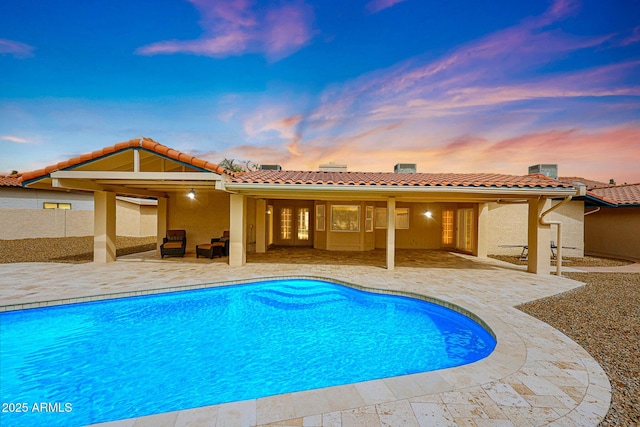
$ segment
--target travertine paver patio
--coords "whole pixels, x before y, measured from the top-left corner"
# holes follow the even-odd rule
[[[391,272],[381,267],[379,253],[370,254],[369,265],[347,265],[343,254],[279,250],[266,255],[250,255],[246,267],[230,267],[221,260],[196,259],[192,257],[160,260],[155,253],[126,256],[111,264],[50,264],[40,263],[0,265],[0,309],[13,309],[49,301],[65,302],[113,296],[125,293],[143,293],[225,281],[240,281],[266,277],[311,276],[332,279],[385,291],[408,292],[440,299],[460,306],[482,318],[497,336],[498,346],[488,358],[466,366],[322,389],[304,391],[245,401],[154,415],[102,424],[106,426],[243,426],[264,425],[345,426],[431,426],[435,425],[482,426],[596,426],[608,411],[611,387],[603,370],[582,348],[558,331],[514,308],[518,304],[568,290],[582,284],[568,279],[528,274],[520,268],[492,260],[428,251],[399,251],[397,268]],[[305,258],[325,256],[324,263],[301,265]]]

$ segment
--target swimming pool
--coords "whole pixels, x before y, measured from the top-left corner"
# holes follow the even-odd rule
[[[317,280],[279,280],[136,297],[0,313],[0,387],[3,403],[1,425],[81,425],[350,383],[463,365],[484,358],[493,351],[496,342],[489,332],[467,317],[438,305],[406,297],[370,293],[336,284]]]

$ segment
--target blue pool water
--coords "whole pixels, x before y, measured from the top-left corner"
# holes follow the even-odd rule
[[[307,280],[282,280],[0,313],[0,388],[3,407],[0,420],[1,426],[76,426],[304,390],[427,371],[466,364],[487,357],[495,348],[495,340],[485,329],[467,317],[441,306],[410,298],[369,293],[327,282]]]

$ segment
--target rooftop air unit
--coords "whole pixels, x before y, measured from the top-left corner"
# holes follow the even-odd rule
[[[557,164],[539,164],[537,165],[529,166],[528,171],[529,174],[538,174],[547,176],[557,180],[558,176],[558,168]]]
[[[319,167],[320,172],[321,171],[336,172],[346,172],[347,170],[347,165],[345,164],[337,164],[333,162],[331,162],[327,164],[320,164]]]
[[[417,165],[415,164],[403,163],[399,163],[394,166],[394,173],[416,173],[417,169]]]
[[[258,168],[261,170],[275,170],[279,171],[282,170],[281,165],[275,164],[263,164]]]

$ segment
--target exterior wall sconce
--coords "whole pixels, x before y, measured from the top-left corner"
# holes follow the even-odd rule
[[[195,200],[196,194],[193,188],[187,193],[187,195],[188,197],[193,200],[194,198]]]
[[[432,218],[432,216],[433,216],[431,211],[428,210],[424,212],[424,216],[428,218]]]

